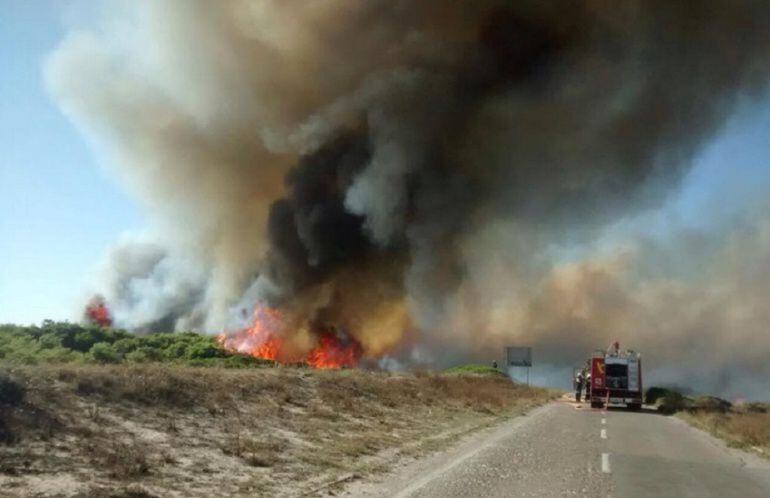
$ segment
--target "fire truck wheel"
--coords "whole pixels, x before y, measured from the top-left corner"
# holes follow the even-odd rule
[[[591,403],[591,407],[594,408],[601,408],[603,407],[603,403],[599,401],[592,401]]]

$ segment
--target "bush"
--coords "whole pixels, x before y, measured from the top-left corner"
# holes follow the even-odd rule
[[[487,375],[505,376],[505,374],[492,366],[476,364],[466,364],[464,365],[460,365],[447,369],[444,373],[457,374],[464,374]]]
[[[130,362],[135,363],[145,363],[150,361],[150,360],[144,351],[140,350],[135,350],[125,355],[125,359]]]
[[[62,347],[55,347],[57,348],[43,349],[36,355],[40,360],[46,363],[68,363],[83,361],[85,354]]]
[[[13,325],[0,325],[0,357],[4,363],[12,364],[67,363],[90,361],[101,363],[119,363],[126,361],[138,363],[151,362],[175,362],[199,366],[249,367],[269,365],[273,363],[240,354],[225,351],[212,336],[190,332],[165,332],[137,335],[122,330],[79,325],[66,322],[45,321],[41,326],[24,327]]]
[[[202,359],[213,358],[221,356],[222,350],[210,342],[204,343],[199,342],[190,346],[187,350],[187,357],[190,359]]]
[[[128,353],[135,350],[138,346],[137,338],[131,337],[133,338],[126,338],[120,339],[114,342],[113,346],[118,353],[125,356]]]
[[[694,399],[689,407],[690,410],[695,411],[699,411],[713,413],[726,413],[731,410],[732,405],[731,403],[723,399],[713,396],[699,396]]]
[[[665,414],[672,414],[687,409],[691,407],[692,401],[681,393],[673,390],[668,390],[664,396],[658,400],[657,404],[658,406],[658,411]]]
[[[752,402],[745,404],[742,408],[742,410],[748,413],[770,413],[770,403]]]
[[[41,336],[38,340],[39,343],[42,348],[47,349],[62,348],[62,338],[54,333],[48,333]]]
[[[122,356],[115,349],[112,344],[105,342],[100,342],[93,345],[90,350],[90,355],[93,360],[100,363],[118,363],[122,361]]]
[[[651,387],[646,390],[645,396],[645,404],[654,404],[660,399],[664,397],[671,391],[669,388],[659,387]]]
[[[188,345],[183,342],[179,342],[170,345],[164,350],[166,358],[171,359],[183,359],[188,357]]]

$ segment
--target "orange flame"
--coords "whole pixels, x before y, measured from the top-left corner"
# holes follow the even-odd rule
[[[308,364],[316,368],[340,368],[345,367],[352,368],[357,366],[362,351],[359,343],[352,339],[342,340],[335,334],[327,332],[319,335],[319,343],[317,347],[312,350],[307,354],[306,361]]]
[[[285,341],[285,328],[283,315],[280,311],[260,304],[255,309],[252,324],[248,327],[232,333],[225,333],[218,336],[218,341],[225,349],[269,360],[287,361],[285,353],[282,358],[282,351]],[[319,332],[317,336],[318,341],[316,346],[305,354],[302,361],[315,368],[351,368],[357,366],[362,352],[361,344],[344,334],[332,329]]]
[[[96,295],[90,300],[85,309],[85,317],[87,322],[103,327],[108,327],[112,326],[112,319],[109,310],[103,297],[99,295]]]
[[[218,341],[225,349],[251,355],[255,357],[272,360],[276,360],[284,341],[279,334],[283,326],[283,317],[280,311],[259,304],[254,311],[253,322],[251,326],[231,334],[219,334]]]

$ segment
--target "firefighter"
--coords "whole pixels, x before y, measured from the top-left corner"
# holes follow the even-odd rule
[[[585,393],[584,398],[586,402],[590,402],[591,377],[591,359],[587,360],[583,369],[583,374],[585,381]]]
[[[580,371],[577,375],[575,379],[575,398],[577,403],[581,403],[581,394],[583,387],[585,379],[583,372],[584,371]]]

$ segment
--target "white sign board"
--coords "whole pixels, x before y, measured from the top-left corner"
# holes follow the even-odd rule
[[[532,347],[506,347],[507,364],[508,366],[523,367],[532,367]]]

